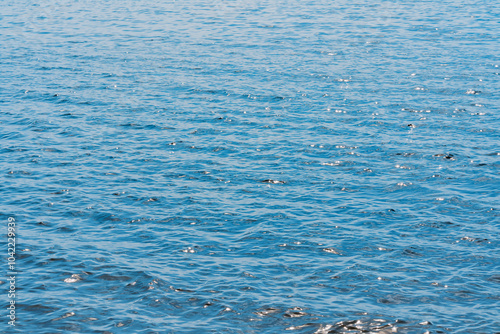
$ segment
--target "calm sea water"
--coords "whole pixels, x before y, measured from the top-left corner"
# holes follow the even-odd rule
[[[500,195],[500,76],[500,4],[496,1],[365,1],[208,1],[109,1],[0,1],[0,186],[2,234],[6,235],[9,216],[17,222],[16,327],[8,326],[7,237],[3,239],[1,332],[28,333],[500,333]]]

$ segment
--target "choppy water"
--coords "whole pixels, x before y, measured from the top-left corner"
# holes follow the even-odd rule
[[[8,327],[5,307],[0,328],[3,332],[46,333],[500,333],[499,210],[500,3],[493,1],[233,1],[114,1],[1,1],[0,28],[0,147],[2,227],[6,231],[8,217],[14,217],[18,225],[17,327]],[[1,292],[2,304],[7,305],[7,292]],[[4,277],[2,291],[9,289]]]

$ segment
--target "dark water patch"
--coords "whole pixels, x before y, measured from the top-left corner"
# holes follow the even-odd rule
[[[286,182],[281,180],[267,179],[260,182],[264,183],[279,184],[285,184]]]
[[[428,222],[420,223],[414,227],[417,228],[424,228],[441,229],[454,228],[458,228],[462,225],[448,221],[443,221],[441,222]]]

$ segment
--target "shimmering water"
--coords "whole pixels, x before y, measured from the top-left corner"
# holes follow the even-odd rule
[[[297,1],[293,0],[259,1],[108,1],[0,1],[0,145],[2,233],[6,233],[8,217],[17,219],[17,327],[7,325],[7,309],[3,308],[0,329],[4,332],[51,333],[500,333],[499,212],[500,107],[499,60],[500,3],[493,1]],[[2,304],[7,305],[8,282],[2,277]]]

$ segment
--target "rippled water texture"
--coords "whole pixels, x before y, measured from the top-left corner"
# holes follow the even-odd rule
[[[496,1],[344,1],[196,1],[109,1],[0,1],[0,112],[1,233],[6,233],[8,216],[17,221],[17,327],[7,326],[7,310],[3,307],[0,331],[34,333],[500,333],[499,212],[500,4]],[[8,282],[2,277],[2,304],[7,305]]]

